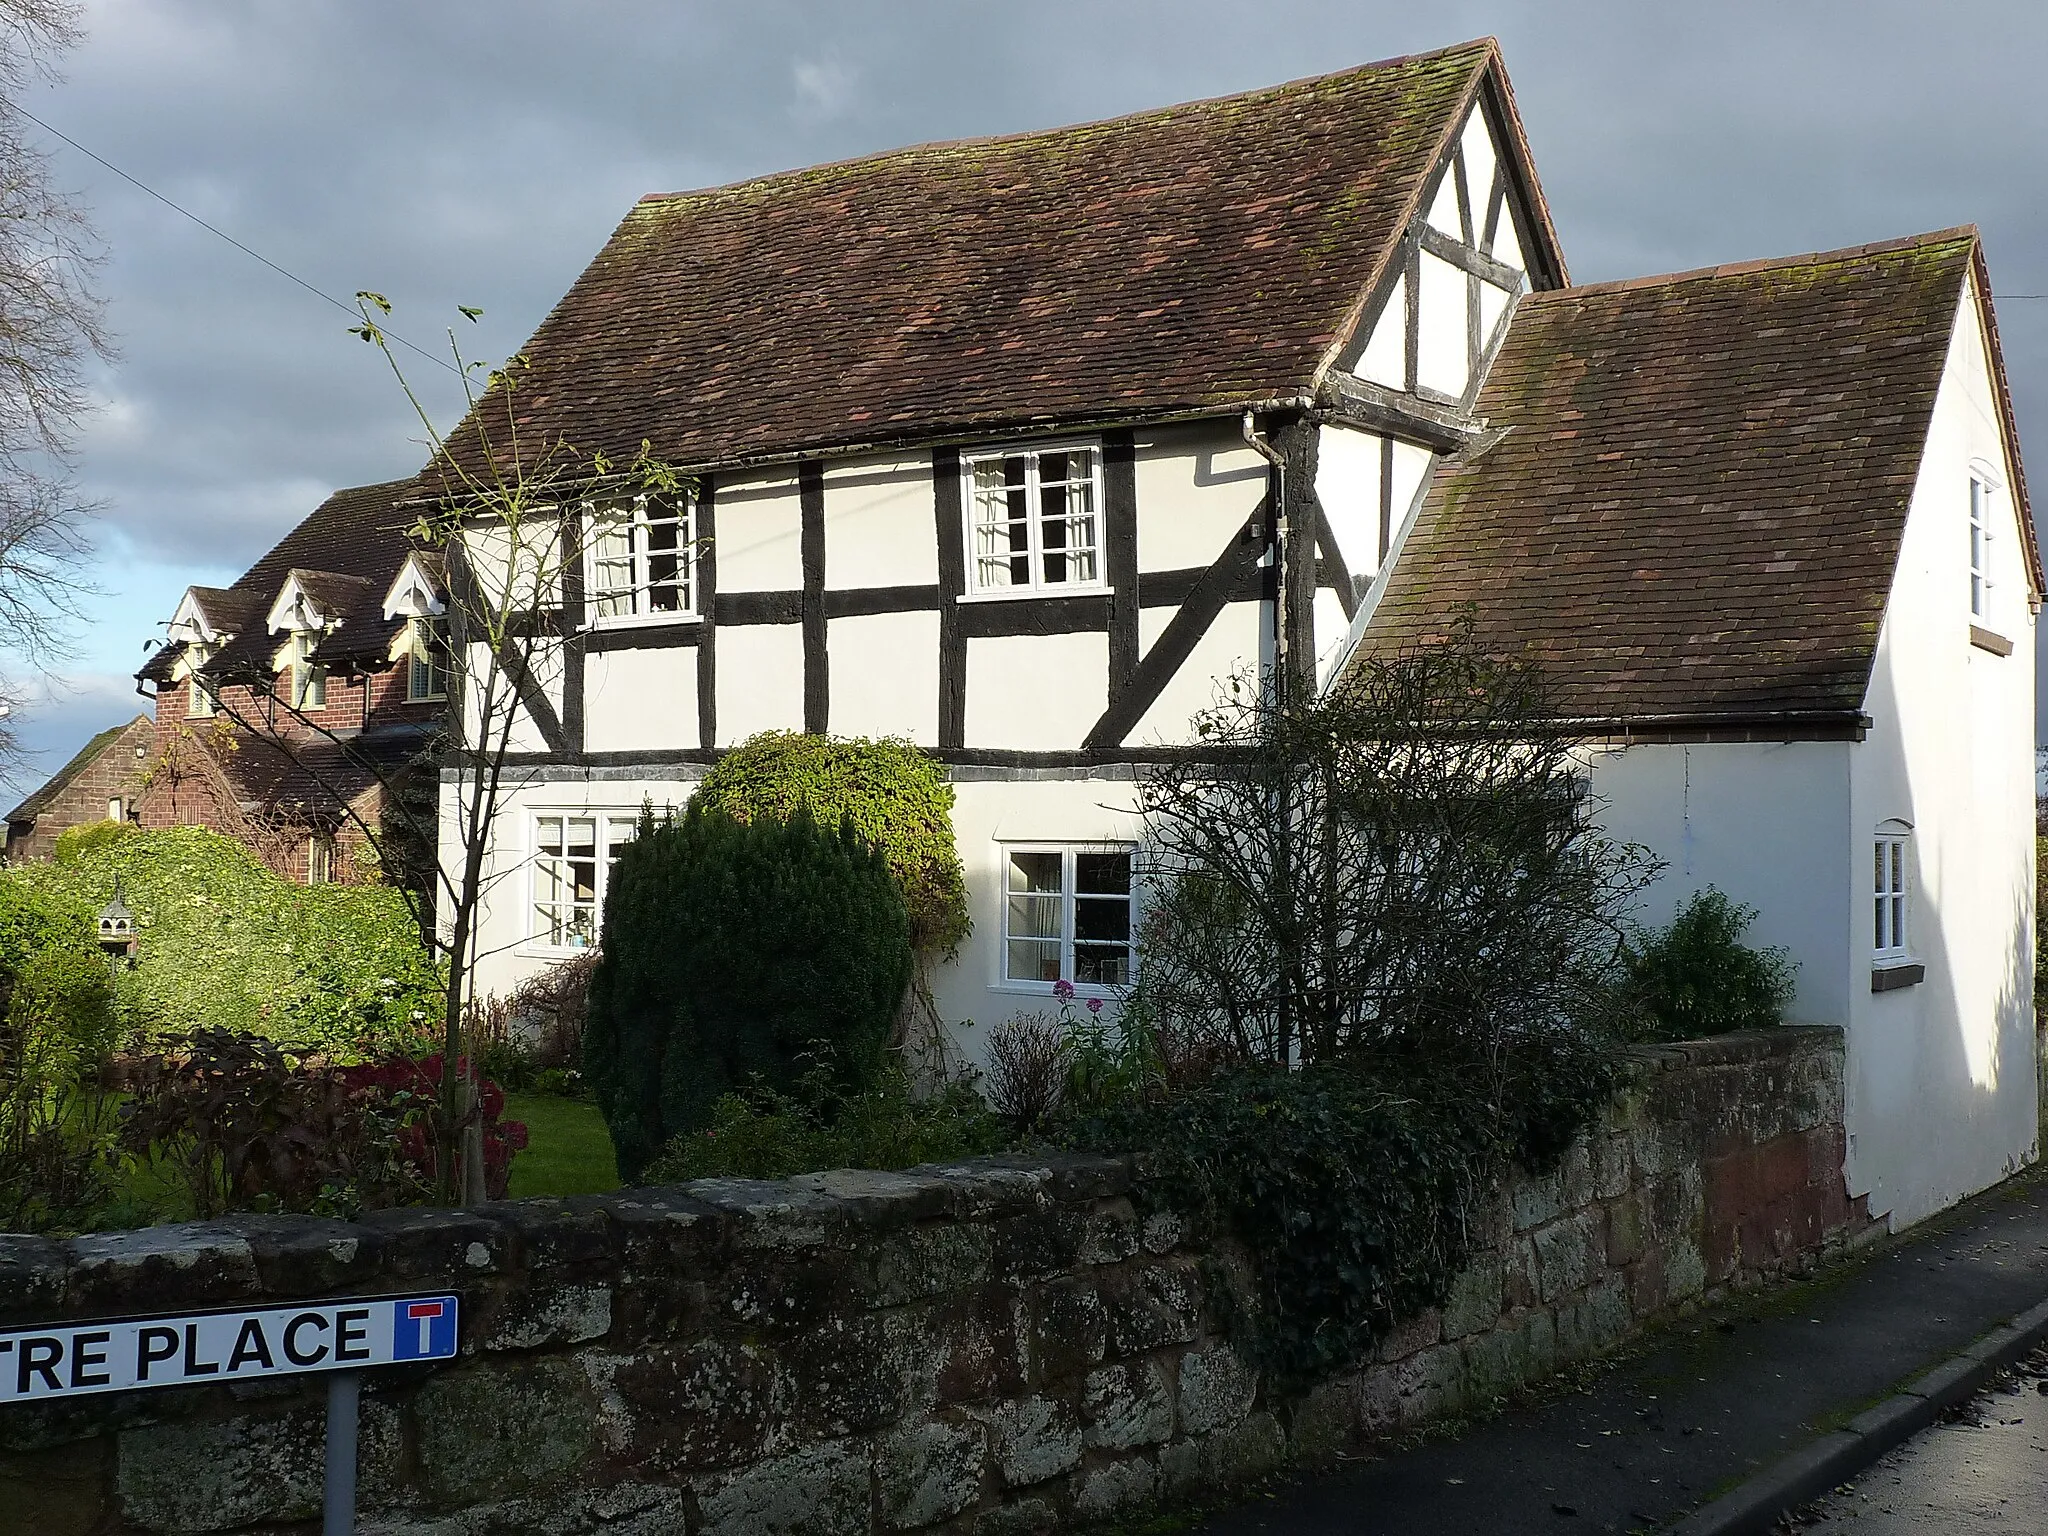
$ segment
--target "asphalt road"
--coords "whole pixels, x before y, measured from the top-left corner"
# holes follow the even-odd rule
[[[1787,1524],[1803,1536],[1982,1536],[2048,1532],[2048,1349],[1979,1394],[1959,1411],[1884,1457],[1851,1485],[1804,1511]]]

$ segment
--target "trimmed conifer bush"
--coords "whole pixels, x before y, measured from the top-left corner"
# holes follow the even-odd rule
[[[623,850],[611,878],[598,965],[591,981],[583,1070],[610,1129],[622,1178],[631,1184],[671,1137],[707,1125],[721,1096],[755,1086],[786,1090],[821,1063],[847,1092],[869,1088],[882,1072],[890,1030],[912,970],[909,918],[902,895],[882,855],[847,822],[832,832],[800,812],[786,821],[760,816],[746,822],[694,805],[680,821],[644,815],[638,837]]]

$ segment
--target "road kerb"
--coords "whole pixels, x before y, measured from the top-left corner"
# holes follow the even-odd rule
[[[1784,1458],[1672,1527],[1670,1536],[1763,1536],[1783,1514],[1810,1502],[1854,1476],[1979,1390],[1997,1371],[2019,1360],[2048,1337],[2048,1301],[2042,1302],[1911,1381],[1840,1430],[1824,1436]]]

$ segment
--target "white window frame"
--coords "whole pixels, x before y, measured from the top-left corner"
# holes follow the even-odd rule
[[[445,701],[452,668],[452,653],[449,649],[446,618],[428,617],[412,617],[405,703],[433,703]],[[437,643],[436,630],[443,659],[437,664],[432,647]],[[432,685],[438,680],[440,686],[437,692]],[[422,690],[422,677],[426,678],[426,689]]]
[[[119,796],[109,797],[107,804],[107,814],[106,819],[111,822],[124,822],[127,818],[124,798]]]
[[[1102,454],[1099,441],[1078,440],[1024,443],[963,453],[960,464],[963,517],[962,537],[965,560],[965,598],[969,600],[999,600],[1107,590]],[[1044,517],[1034,510],[1026,518],[1028,583],[993,585],[984,583],[977,539],[982,526],[975,474],[976,466],[1013,458],[1027,459],[1025,490],[1027,510],[1037,508],[1041,492],[1040,464],[1045,456],[1056,454],[1087,454],[1090,516],[1093,526],[1093,575],[1085,580],[1048,581],[1045,577]],[[988,558],[1003,560],[1018,558],[1015,554]]]
[[[310,887],[334,883],[336,844],[332,835],[316,833],[308,839],[306,884]]]
[[[201,669],[212,659],[213,648],[194,643],[188,645],[185,655],[187,670],[187,719],[211,718],[217,713],[218,702],[211,688],[201,677]]]
[[[1069,843],[1016,841],[998,843],[1000,921],[996,924],[995,989],[1051,996],[1059,982],[1010,976],[1011,858],[1013,854],[1059,854],[1062,859],[1060,902],[1060,977],[1073,985],[1076,996],[1111,998],[1120,994],[1135,977],[1138,941],[1139,898],[1136,844],[1118,841]],[[1084,897],[1077,892],[1077,856],[1090,854],[1121,855],[1130,861],[1129,890],[1125,898],[1128,908],[1126,979],[1123,984],[1076,981],[1076,907],[1081,901],[1112,901],[1113,897]],[[1023,941],[1032,942],[1036,936],[1021,935]]]
[[[1872,936],[1874,961],[1903,960],[1910,955],[1911,917],[1910,884],[1910,831],[1880,830],[1873,839]]]
[[[304,712],[325,709],[327,705],[327,679],[325,670],[312,662],[311,657],[322,637],[322,632],[315,630],[294,630],[292,634],[292,660],[290,670],[290,705],[295,711]]]
[[[1973,470],[1969,478],[1969,568],[1970,614],[1975,619],[1988,619],[1994,582],[1992,572],[1993,520],[1990,509],[1994,488],[1993,483],[1980,472]]]
[[[634,501],[629,518],[623,507],[586,513],[583,531],[583,562],[586,625],[601,628],[693,622],[698,619],[697,536],[695,497],[679,490],[673,500],[638,497]],[[673,585],[679,588],[679,605],[672,609],[651,607],[655,583],[651,568],[654,558],[672,553],[678,561]],[[620,562],[618,556],[608,553],[601,558],[600,543],[622,531],[627,536],[626,577],[622,582],[607,570]],[[651,529],[673,525],[677,533],[675,550],[650,550]],[[600,614],[600,606],[624,600],[624,611]]]
[[[601,933],[604,909],[609,890],[611,867],[617,855],[608,856],[615,826],[627,830],[620,842],[630,840],[641,816],[639,809],[546,806],[531,808],[527,815],[528,850],[525,900],[521,920],[523,937],[518,950],[524,954],[569,957],[595,948]],[[569,821],[588,820],[594,821],[595,859],[588,943],[560,943],[542,930],[540,913],[544,902],[552,908],[565,907],[572,913],[584,903],[551,899],[543,896],[548,874],[542,849],[543,823],[561,821],[565,848]]]

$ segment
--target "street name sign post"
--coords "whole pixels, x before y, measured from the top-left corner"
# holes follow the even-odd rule
[[[350,1536],[353,1522],[360,1372],[378,1366],[448,1360],[456,1355],[458,1298],[451,1294],[318,1301],[277,1308],[169,1314],[0,1330],[0,1406],[106,1393],[328,1372],[323,1536]]]

